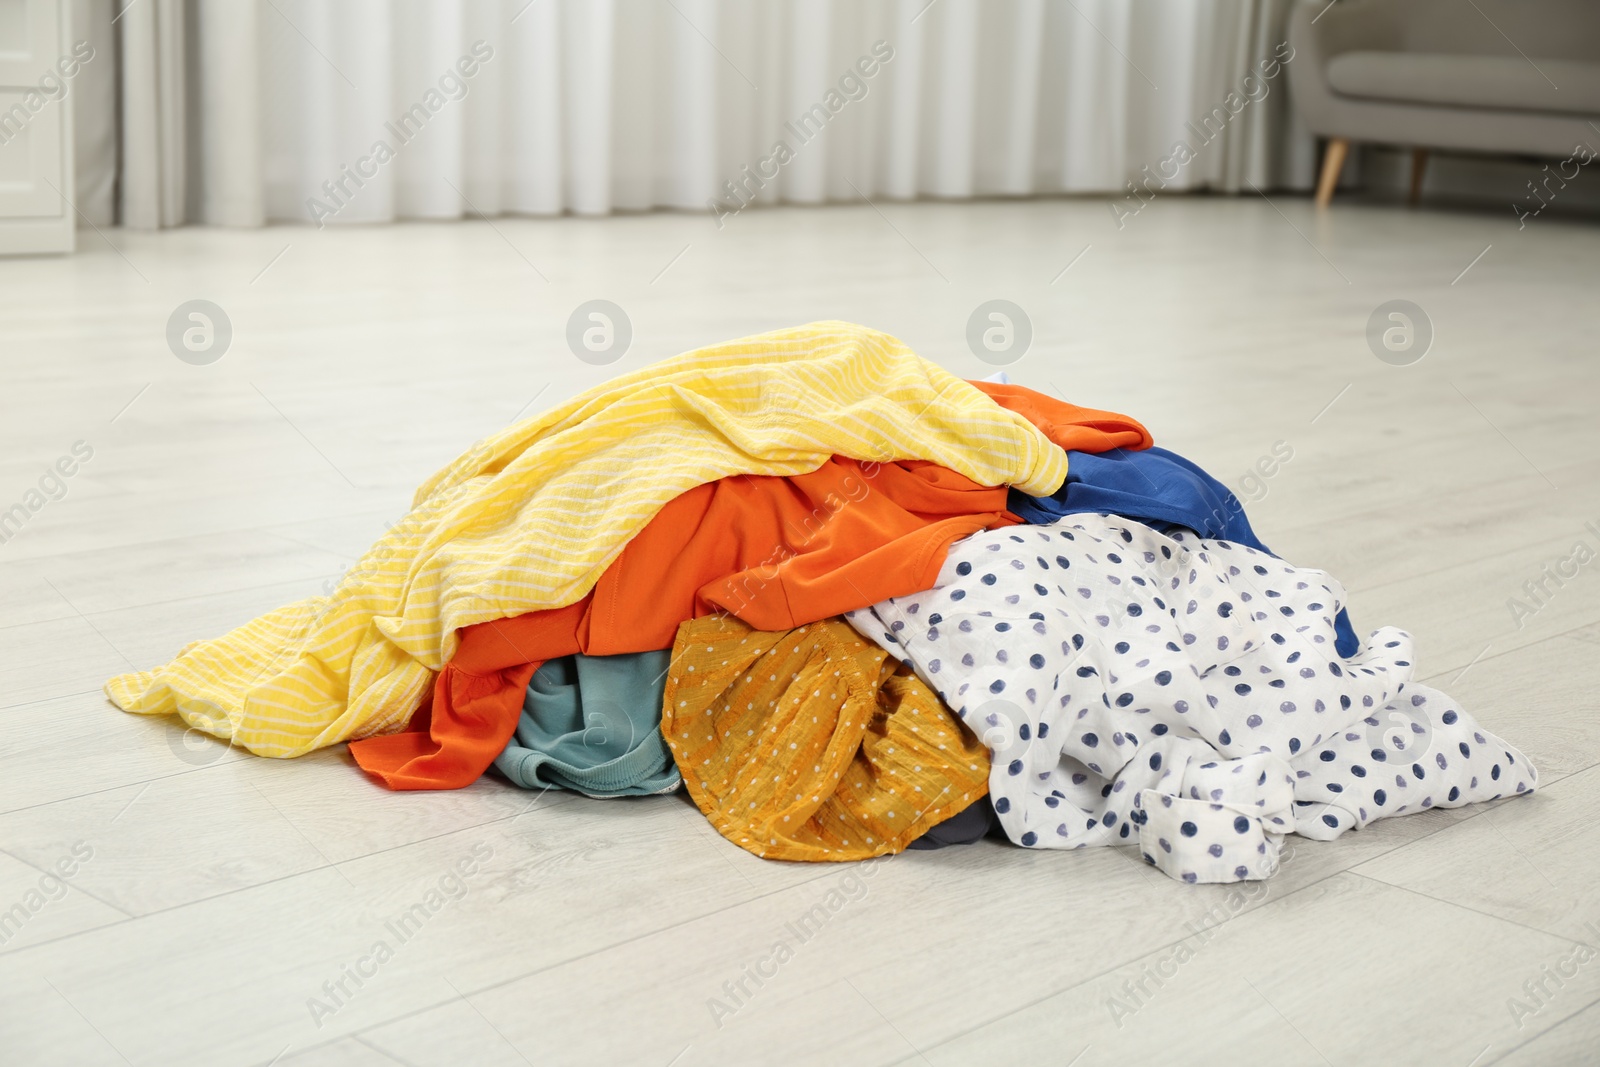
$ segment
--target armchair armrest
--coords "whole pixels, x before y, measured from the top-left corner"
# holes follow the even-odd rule
[[[1324,121],[1334,103],[1334,92],[1327,80],[1327,64],[1335,55],[1354,50],[1398,51],[1402,46],[1403,34],[1397,5],[1376,0],[1340,0],[1329,7],[1326,0],[1302,0],[1291,13],[1289,28],[1291,59],[1288,63],[1291,89],[1307,126],[1314,134],[1325,135],[1331,132]]]

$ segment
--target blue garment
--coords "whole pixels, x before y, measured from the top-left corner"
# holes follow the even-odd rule
[[[994,832],[1003,833],[1000,822],[987,795],[974,802],[957,814],[930,828],[906,847],[915,850],[934,850],[955,845],[971,844]]]
[[[1008,497],[1008,509],[1032,525],[1052,524],[1065,515],[1084,512],[1116,515],[1140,521],[1161,531],[1173,525],[1194,531],[1204,538],[1226,540],[1276,556],[1253,534],[1241,502],[1227,487],[1185,458],[1159,447],[1138,451],[1115,449],[1101,454],[1068,451],[1069,469],[1067,481],[1050,497],[1031,497],[1013,488]],[[1361,647],[1345,609],[1335,617],[1336,649],[1341,657],[1352,657]]]

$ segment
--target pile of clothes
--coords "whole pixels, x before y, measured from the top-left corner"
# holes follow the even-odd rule
[[[326,596],[300,601],[183,651],[170,665],[110,679],[105,692],[124,711],[170,715],[264,756],[290,757],[346,741],[361,769],[391,789],[460,789],[490,770],[523,789],[565,788],[601,798],[686,791],[722,835],[756,855],[783,860],[844,861],[1001,834],[1024,848],[1136,845],[1146,861],[1187,882],[1266,878],[1288,833],[1326,840],[1382,817],[1532,791],[1538,775],[1525,758],[1434,689],[1414,683],[1410,636],[1392,628],[1357,637],[1334,578],[1278,560],[1254,535],[1235,495],[1193,463],[1156,446],[1140,422],[1001,382],[962,382],[883,333],[826,321],[697,350],[606,383],[482,442],[420,487],[411,510]]]

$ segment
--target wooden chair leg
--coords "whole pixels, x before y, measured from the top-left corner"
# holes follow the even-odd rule
[[[1315,197],[1315,203],[1319,208],[1327,206],[1330,202],[1347,157],[1350,144],[1347,138],[1337,137],[1329,140],[1326,146],[1320,178]]]
[[[1426,168],[1429,158],[1429,149],[1414,148],[1412,152],[1410,181],[1409,204],[1415,207],[1419,202]]]

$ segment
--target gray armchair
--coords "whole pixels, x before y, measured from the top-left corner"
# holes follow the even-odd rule
[[[1340,0],[1330,6],[1318,0],[1299,4],[1290,19],[1291,62],[1287,64],[1297,109],[1312,132],[1328,140],[1315,200],[1320,207],[1329,203],[1352,141],[1412,147],[1411,197],[1416,200],[1430,149],[1568,157],[1580,143],[1600,152],[1600,4],[1592,0]]]

